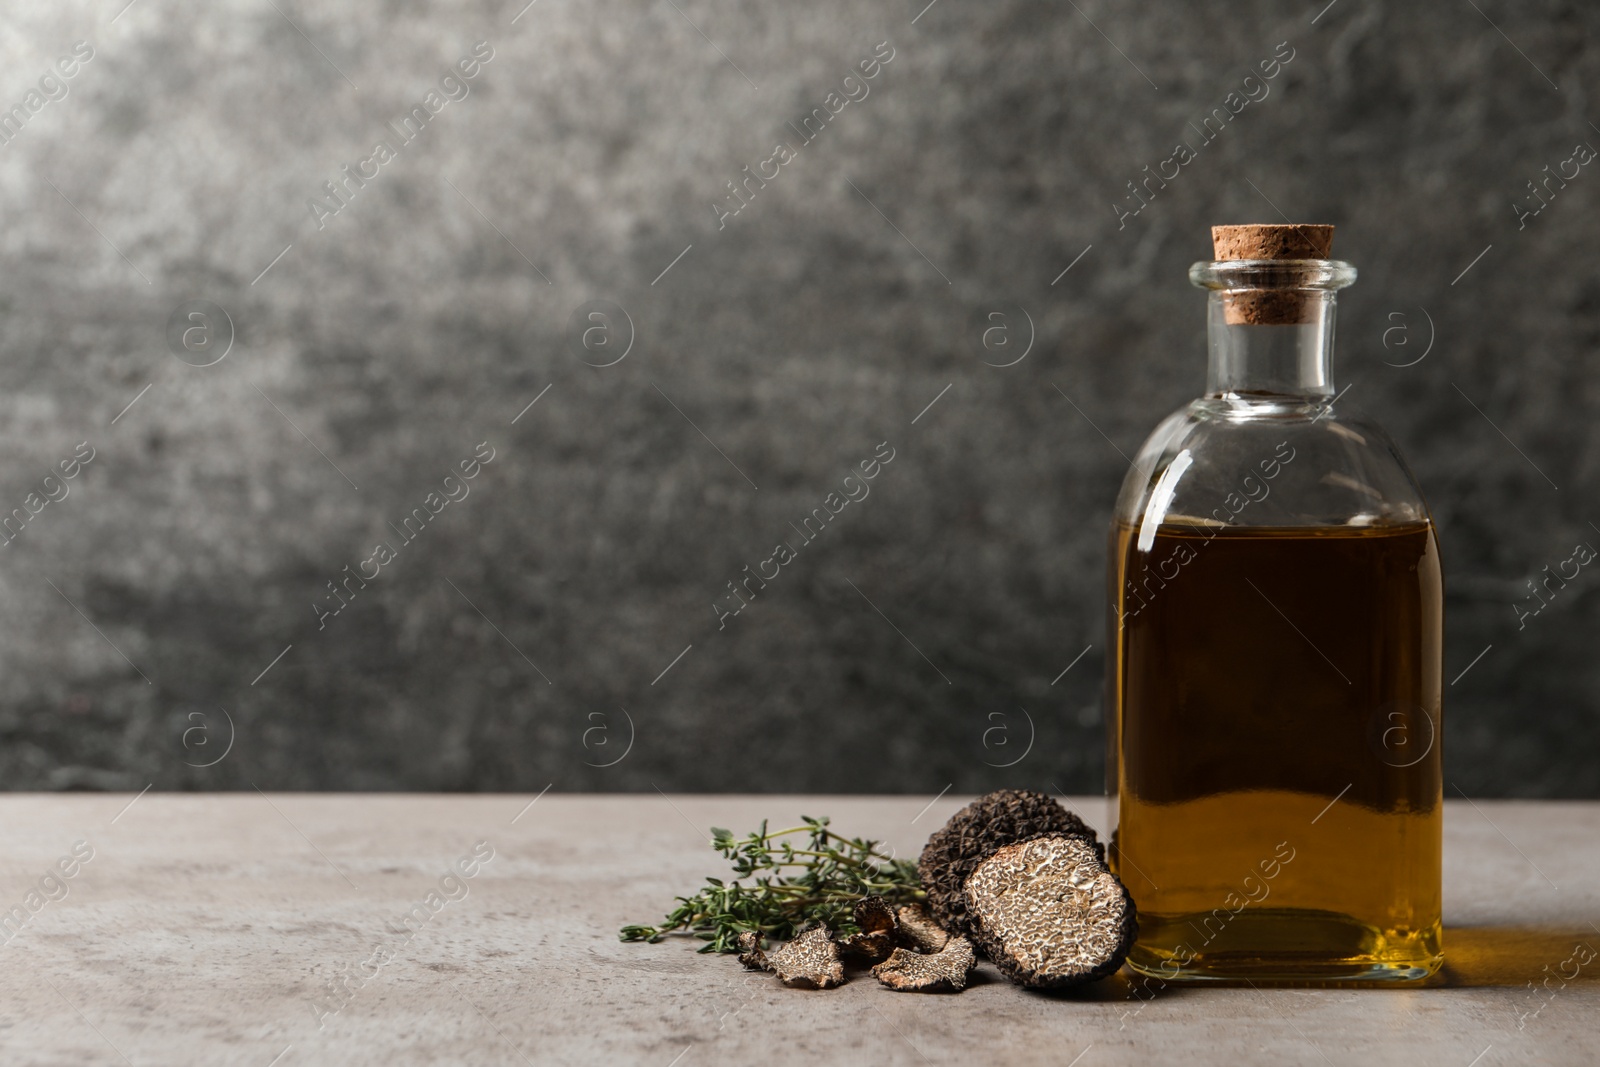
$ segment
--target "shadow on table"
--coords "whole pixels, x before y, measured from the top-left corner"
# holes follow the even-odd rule
[[[1195,991],[1194,987],[1139,975],[1126,967],[1104,979],[1083,985],[1054,990],[1025,989],[1028,995],[1047,999],[1097,1003],[1124,1002],[1136,1007],[1142,1003]],[[975,984],[991,982],[1006,983],[1006,979],[994,969],[992,964],[984,961],[974,974]]]
[[[1508,988],[1535,992],[1549,998],[1569,985],[1600,984],[1600,931],[1586,924],[1571,926],[1498,926],[1445,928],[1443,939],[1445,962],[1438,974],[1402,988]],[[1152,1000],[1194,991],[1198,985],[1141,977],[1125,969],[1106,980],[1083,987],[1040,995],[1087,1001]],[[1387,989],[1397,987],[1383,982],[1217,981],[1198,984],[1209,987]]]
[[[1503,987],[1526,988],[1530,983],[1553,991],[1571,983],[1600,983],[1600,931],[1589,925],[1572,926],[1528,926],[1446,927],[1443,937],[1445,963],[1439,975],[1427,984],[1445,987]]]

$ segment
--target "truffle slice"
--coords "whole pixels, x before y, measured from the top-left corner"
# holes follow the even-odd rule
[[[1081,834],[1094,843],[1095,832],[1046,793],[1028,790],[1001,790],[981,796],[953,816],[946,825],[931,836],[920,857],[919,873],[933,918],[949,933],[971,935],[962,886],[979,862],[996,849],[1038,834],[1055,832]]]
[[[1137,932],[1136,907],[1120,881],[1107,869],[1094,842],[1077,834],[1049,834],[1000,848],[978,865],[964,885],[968,914],[977,944],[1006,976],[1023,985],[1038,988],[1061,988],[1095,981],[1118,970],[1132,946]]]
[[[894,911],[882,896],[870,896],[857,901],[854,907],[854,919],[861,932],[850,936],[839,942],[840,951],[874,964],[887,959],[895,947],[898,924]]]
[[[766,955],[763,949],[763,936],[755,931],[741,932],[736,942],[743,951],[737,957],[740,963],[750,970],[768,970]]]
[[[925,904],[918,903],[901,906],[897,911],[899,942],[921,953],[935,953],[944,948],[951,936],[933,920]]]
[[[971,943],[959,936],[950,939],[940,951],[928,954],[897,948],[887,961],[872,968],[871,972],[884,986],[899,991],[924,992],[961,992],[976,964],[976,957]]]
[[[818,925],[804,930],[793,939],[770,953],[761,950],[759,936],[750,931],[740,935],[740,945],[748,950],[738,958],[747,968],[771,971],[786,985],[795,988],[825,989],[843,984],[844,975],[838,947],[832,939],[826,926]]]

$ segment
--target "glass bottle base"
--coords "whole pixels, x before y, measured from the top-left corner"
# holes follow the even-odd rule
[[[1139,940],[1126,962],[1137,973],[1165,982],[1350,983],[1410,983],[1422,981],[1437,972],[1443,962],[1438,924],[1423,930],[1384,930],[1335,912],[1300,909],[1262,909],[1242,914],[1208,941],[1201,933],[1211,913],[1188,915],[1139,914]]]

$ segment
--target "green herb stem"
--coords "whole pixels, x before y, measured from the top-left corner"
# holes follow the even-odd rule
[[[753,884],[710,878],[697,894],[677,898],[678,904],[658,926],[628,925],[618,933],[623,941],[658,941],[670,933],[682,931],[707,942],[701,952],[738,952],[738,935],[751,931],[778,938],[790,938],[806,925],[820,921],[841,934],[856,933],[853,905],[867,896],[883,896],[891,905],[924,899],[914,863],[881,852],[876,841],[844,837],[828,829],[828,819],[804,817],[804,825],[773,832],[765,826],[741,839],[718,827],[712,830],[711,846],[733,864],[735,875],[753,878]],[[783,839],[799,834],[807,835],[800,848]]]

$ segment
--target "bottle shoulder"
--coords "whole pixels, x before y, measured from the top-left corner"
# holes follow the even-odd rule
[[[1419,487],[1394,442],[1377,423],[1341,405],[1337,410],[1329,401],[1283,402],[1210,397],[1195,401],[1164,419],[1145,441],[1126,476],[1115,512],[1115,522],[1135,526],[1150,522],[1202,526],[1370,526],[1431,521]]]

